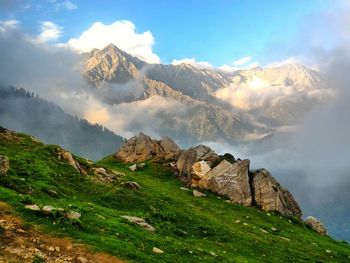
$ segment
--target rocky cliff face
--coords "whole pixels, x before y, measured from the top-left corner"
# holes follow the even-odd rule
[[[172,165],[181,180],[191,186],[209,190],[218,194],[227,197],[231,202],[247,206],[257,206],[267,211],[277,211],[283,215],[295,217],[301,219],[302,213],[298,204],[290,192],[281,186],[271,174],[265,169],[251,171],[249,167],[250,160],[237,160],[232,156],[227,154],[221,157],[208,147],[203,145],[199,145],[183,151],[169,138],[164,138],[160,141],[154,140],[143,134],[141,134],[126,141],[120,150],[115,154],[115,158],[127,162],[139,162],[151,159],[160,159],[176,161],[176,165]]]

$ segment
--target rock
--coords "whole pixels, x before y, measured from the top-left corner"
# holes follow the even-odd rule
[[[132,164],[134,165],[129,166],[129,170],[131,170],[133,172],[137,171],[137,164]]]
[[[140,190],[141,188],[141,187],[137,182],[133,181],[127,181],[122,183],[121,182],[121,186],[134,190]]]
[[[206,163],[211,167],[213,167],[215,166],[220,162],[220,158],[212,149],[207,146],[201,145],[199,145],[193,148],[192,149],[196,152],[198,161],[202,160],[207,162]]]
[[[236,163],[232,164],[224,160],[218,165],[221,167],[215,167],[207,174],[209,178],[204,179],[206,180],[205,184],[206,188],[214,192],[227,197],[233,202],[247,206],[250,206],[252,203],[252,198],[249,180],[249,160],[237,161]]]
[[[305,219],[305,224],[311,227],[313,230],[322,235],[326,235],[326,229],[322,223],[317,219],[315,217],[309,216]]]
[[[35,204],[33,205],[25,205],[25,208],[33,211],[40,211],[41,210],[39,206]]]
[[[153,247],[152,251],[154,252],[152,253],[160,254],[164,253],[164,251],[156,247]]]
[[[189,189],[184,187],[180,187],[180,190],[187,191],[189,191]]]
[[[214,252],[210,252],[210,255],[214,257],[217,257],[217,254]]]
[[[70,165],[75,169],[81,174],[85,176],[87,175],[87,174],[84,169],[80,166],[79,162],[75,160],[72,154],[68,151],[66,151],[62,149],[58,149],[58,158],[59,160],[63,160],[67,161],[69,165]]]
[[[196,177],[196,179],[200,179],[204,177],[211,169],[209,165],[204,161],[200,161],[193,164],[191,170],[192,178]]]
[[[141,133],[137,136],[135,136],[125,142],[120,149],[115,155],[116,159],[126,162],[141,162],[153,158],[157,159],[176,160],[180,153],[180,149],[171,139],[166,137],[159,141],[152,139],[148,136]]]
[[[226,154],[222,155],[219,156],[221,160],[225,160],[231,163],[232,164],[236,162],[236,160],[233,155],[229,153],[224,153]]]
[[[76,258],[76,262],[79,263],[88,263],[89,261],[89,260],[81,256],[80,256]]]
[[[180,176],[181,177],[187,178],[189,181],[191,178],[191,171],[193,164],[197,162],[197,154],[195,150],[191,149],[190,149],[181,153],[176,165],[178,170],[179,170]]]
[[[201,178],[197,184],[199,188],[208,189],[208,182],[211,177],[214,177],[221,174],[231,166],[231,165],[232,164],[225,160],[222,160],[217,166],[212,169],[206,174]]]
[[[118,179],[120,177],[124,176],[124,174],[112,171],[109,171],[102,167],[97,167],[99,168],[92,168],[93,173],[95,174],[100,181],[107,183],[112,183]]]
[[[130,216],[126,216],[126,215],[124,216],[120,216],[123,218],[142,227],[146,230],[150,231],[151,232],[155,232],[156,229],[154,227],[147,223],[145,219],[137,217]]]
[[[68,211],[65,215],[66,218],[72,220],[76,220],[80,218],[81,216],[81,214],[75,211]]]
[[[10,167],[9,160],[10,159],[6,156],[2,155],[0,155],[0,176],[5,176],[7,173]]]
[[[44,205],[46,206],[43,206],[41,210],[43,214],[48,215],[52,213],[55,209],[54,207],[48,205]]]
[[[204,197],[207,195],[203,193],[196,190],[193,190],[193,196],[196,197]]]
[[[251,175],[253,194],[255,201],[256,205],[260,206],[263,209],[269,211],[277,211],[283,215],[296,217],[300,219],[302,214],[301,210],[294,198],[288,190],[280,186],[280,184],[270,174],[266,169],[259,169],[261,170],[252,171]]]
[[[139,168],[141,168],[145,167],[146,164],[144,163],[141,163],[137,164],[138,169]]]

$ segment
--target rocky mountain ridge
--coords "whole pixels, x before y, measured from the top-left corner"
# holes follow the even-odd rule
[[[101,98],[110,104],[128,103],[140,101],[161,100],[165,99],[167,103],[177,103],[186,114],[180,117],[178,112],[171,112],[171,114],[156,114],[160,123],[156,130],[179,141],[184,140],[183,144],[187,145],[186,138],[191,138],[191,143],[220,140],[230,143],[246,142],[261,138],[267,134],[273,133],[283,125],[294,125],[302,116],[316,105],[325,101],[329,98],[329,92],[322,84],[322,76],[316,71],[298,64],[288,64],[264,68],[259,67],[245,70],[239,70],[229,73],[213,69],[204,69],[186,64],[173,65],[159,64],[149,64],[120,50],[112,44],[101,50],[95,50],[86,55],[85,65],[82,74],[91,85],[98,88],[96,94],[102,94]],[[242,109],[236,106],[239,102],[241,96],[253,96],[258,96],[249,101],[264,100],[252,109]],[[262,96],[255,95],[262,91]],[[272,95],[267,96],[269,91]]]

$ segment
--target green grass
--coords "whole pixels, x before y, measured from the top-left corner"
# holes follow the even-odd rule
[[[0,200],[9,203],[28,224],[40,225],[43,230],[58,236],[68,236],[79,242],[90,245],[93,250],[107,252],[132,262],[350,262],[350,247],[345,243],[321,236],[297,222],[273,213],[269,213],[253,208],[249,208],[224,202],[225,199],[208,192],[206,198],[194,198],[191,191],[179,190],[183,185],[168,169],[164,163],[147,162],[146,166],[133,174],[126,168],[130,165],[117,162],[108,157],[95,165],[126,173],[126,176],[114,184],[97,183],[92,174],[86,177],[82,176],[72,167],[56,158],[56,146],[49,146],[34,142],[28,136],[20,135],[6,139],[0,137],[0,153],[10,157],[10,169],[7,176],[0,178]],[[81,213],[80,224],[71,224],[54,217],[44,216],[24,209],[24,203],[32,203],[72,209]],[[126,221],[120,215],[141,216],[157,229],[152,233]],[[120,182],[131,180],[138,182],[142,188],[141,190],[132,190],[121,187]],[[152,254],[153,246],[162,249],[164,254]],[[50,190],[56,191],[59,196],[52,196]],[[88,170],[89,164],[80,159]],[[212,256],[212,251],[218,256]],[[235,223],[238,219],[242,223]],[[275,232],[270,229],[277,228]],[[264,233],[261,229],[269,232]]]

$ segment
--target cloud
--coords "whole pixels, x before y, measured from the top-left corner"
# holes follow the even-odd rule
[[[236,66],[240,66],[246,64],[253,59],[252,58],[251,56],[245,56],[247,57],[243,57],[233,62],[232,65]]]
[[[0,33],[6,33],[4,32],[12,31],[18,29],[20,22],[18,20],[12,19],[10,20],[0,20]]]
[[[62,36],[62,32],[63,28],[50,21],[44,21],[40,23],[40,28],[41,32],[40,33],[35,40],[36,42],[41,43],[53,42],[57,40]]]
[[[60,1],[60,0],[56,1],[58,0],[51,0],[54,5],[56,10],[59,10],[63,8],[67,10],[73,10],[77,9],[77,5],[75,4],[69,0]]]
[[[112,43],[124,51],[149,63],[160,63],[160,58],[153,52],[152,47],[155,42],[152,32],[148,31],[141,33],[137,33],[135,26],[132,22],[124,20],[121,21],[117,21],[111,24],[106,25],[101,22],[96,22],[87,30],[81,34],[79,38],[73,38],[64,44],[60,44],[63,46],[69,47],[81,53],[84,52],[88,52],[95,48],[101,49]]]
[[[211,64],[209,62],[203,61],[197,61],[193,58],[183,58],[185,59],[174,60],[170,63],[173,65],[187,64],[198,68],[205,69],[215,69],[215,67]]]

